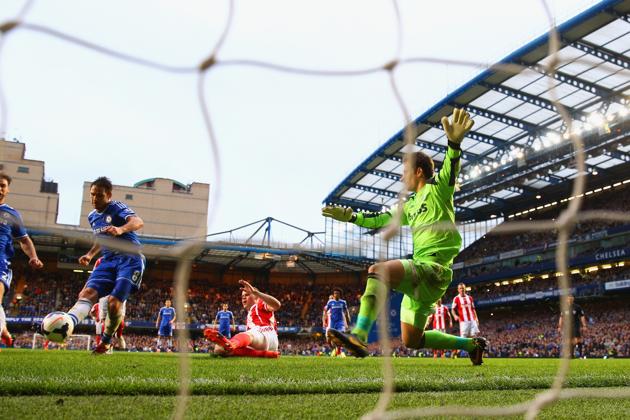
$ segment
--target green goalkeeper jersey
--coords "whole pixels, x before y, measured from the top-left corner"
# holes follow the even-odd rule
[[[458,145],[449,142],[449,146],[441,169],[436,176],[432,177],[417,193],[410,195],[404,205],[400,224],[410,226],[413,238],[413,261],[425,261],[430,260],[449,266],[461,248],[461,237],[455,225],[455,217],[453,197],[457,175],[459,174],[461,150]],[[397,208],[393,210],[380,213],[355,213],[350,221],[360,226],[372,229],[387,225],[396,215]]]

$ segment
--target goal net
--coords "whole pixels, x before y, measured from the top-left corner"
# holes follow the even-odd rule
[[[46,340],[45,336],[35,332],[32,339],[32,349],[34,350],[38,349],[51,350],[82,350],[89,351],[91,347],[91,336],[84,334],[76,334],[69,337],[65,343],[61,344],[56,343]]]
[[[225,41],[235,37],[234,2],[229,2],[228,12],[220,36],[204,50],[209,53],[184,66],[161,63],[115,50],[46,26],[32,23],[27,19],[32,2],[28,2],[15,17],[0,24],[1,43],[9,32],[18,31],[36,32],[57,41],[88,49],[108,57],[142,67],[147,71],[193,76],[197,78],[197,93],[201,114],[212,154],[209,166],[214,172],[213,207],[220,207],[221,163],[219,156],[219,142],[215,134],[207,101],[206,77],[211,70],[220,67],[226,72],[238,65],[288,75],[353,78],[359,76],[384,75],[405,125],[403,142],[410,147],[416,144],[416,129],[398,82],[402,68],[417,63],[487,68],[487,64],[461,59],[448,59],[423,56],[408,59],[402,56],[403,16],[397,1],[391,1],[396,37],[390,61],[367,68],[340,69],[318,64],[315,68],[301,68],[253,59],[226,59],[221,55]],[[559,285],[562,291],[562,311],[570,314],[566,296],[570,287],[567,245],[569,237],[577,222],[589,220],[628,221],[628,214],[600,211],[580,212],[581,202],[585,192],[586,157],[580,130],[572,126],[572,116],[558,98],[558,93],[552,89],[558,77],[563,80],[566,76],[556,74],[562,58],[557,55],[560,48],[560,38],[555,27],[555,19],[547,2],[541,1],[541,9],[549,22],[548,59],[534,66],[514,63],[493,66],[491,70],[499,70],[511,75],[536,71],[544,75],[550,92],[548,112],[559,113],[563,119],[560,123],[566,134],[564,141],[571,142],[575,151],[575,175],[572,194],[575,198],[558,219],[534,222],[526,221],[511,221],[496,230],[504,233],[558,231],[558,242],[556,263]],[[571,330],[569,320],[564,325],[563,337],[564,351],[552,386],[526,402],[503,407],[437,407],[393,411],[388,409],[394,390],[394,371],[391,363],[387,327],[387,311],[381,310],[380,336],[382,343],[384,388],[374,411],[368,414],[368,418],[402,418],[426,416],[472,416],[525,414],[527,418],[534,418],[542,408],[562,398],[591,397],[629,398],[630,392],[627,388],[602,392],[586,389],[563,390],[569,370]],[[203,247],[200,239],[186,241],[173,248],[147,247],[143,250],[147,257],[177,258],[178,262],[175,278],[175,305],[178,319],[185,319],[186,296],[192,263]],[[172,418],[179,419],[184,417],[188,400],[191,372],[187,343],[188,331],[181,328],[178,332],[180,347],[180,391]],[[0,82],[0,134],[4,134],[8,123],[10,101],[2,91]],[[90,335],[76,335],[65,345],[67,349],[90,349]],[[114,240],[98,239],[99,244],[124,252],[134,252],[136,248]],[[78,231],[45,229],[90,244],[93,238]],[[44,347],[44,337],[36,333],[33,337],[33,349]],[[522,155],[522,151],[516,147],[512,152],[515,159]],[[486,162],[479,170],[491,171],[490,163]],[[387,252],[374,255],[380,260],[387,259]],[[386,290],[378,301],[387,302]],[[393,237],[386,235],[384,239],[387,245]],[[58,344],[50,343],[48,348],[59,348]],[[399,203],[406,191],[397,196]],[[431,228],[450,229],[435,225]],[[3,65],[8,56],[2,55]],[[368,194],[373,187],[365,187]],[[0,81],[9,84],[8,79]],[[297,143],[295,150],[301,150]]]

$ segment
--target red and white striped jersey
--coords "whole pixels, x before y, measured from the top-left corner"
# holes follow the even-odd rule
[[[439,305],[441,306],[436,306],[435,311],[433,315],[433,329],[440,330],[446,330],[446,320],[451,318],[447,307],[443,305]]]
[[[473,298],[466,294],[463,297],[459,295],[454,298],[452,308],[456,308],[460,321],[470,321],[475,320],[474,313],[474,305]]]
[[[247,330],[257,327],[272,327],[276,330],[276,322],[274,312],[269,310],[269,309],[262,299],[258,299],[256,303],[249,310],[247,318]]]
[[[100,306],[98,302],[91,308],[90,315],[94,318],[95,322],[99,322],[101,321],[100,314]]]

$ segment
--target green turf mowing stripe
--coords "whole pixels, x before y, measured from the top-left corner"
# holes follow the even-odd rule
[[[117,353],[111,356],[95,357],[86,352],[6,350],[0,354],[2,370],[0,377],[0,395],[175,395],[178,388],[177,356],[172,354]],[[260,359],[214,359],[204,355],[193,355],[192,393],[196,395],[256,395],[293,394],[374,393],[380,391],[382,384],[381,368],[382,358],[356,359],[352,358],[336,359],[325,357],[283,357],[278,360]],[[482,390],[539,389],[548,387],[552,382],[559,361],[550,359],[489,359],[482,367],[472,367],[467,359],[443,360],[405,358],[393,360],[396,376],[396,390],[411,392]],[[630,386],[630,359],[611,360],[574,360],[567,383],[569,387],[595,387]]]
[[[313,394],[276,396],[268,395],[224,396],[196,396],[191,398],[186,418],[191,419],[229,418],[248,419],[319,419],[323,418],[340,419],[355,419],[373,408],[378,398],[378,393],[366,394]],[[81,418],[82,420],[118,418],[149,419],[169,419],[175,402],[175,397],[143,396],[104,396],[88,397],[33,396],[29,397],[3,397],[3,412],[9,414],[12,418],[40,420],[44,418],[67,419]],[[534,390],[506,391],[461,391],[413,393],[397,393],[390,407],[396,408],[432,407],[450,405],[479,406],[497,406],[513,404],[530,399],[536,394]],[[540,419],[625,419],[630,415],[630,400],[594,399],[577,399],[558,402],[541,413]]]

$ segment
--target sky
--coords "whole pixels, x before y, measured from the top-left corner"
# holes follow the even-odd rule
[[[82,183],[105,174],[117,185],[131,185],[140,180],[155,177],[171,178],[184,183],[205,182],[212,186],[208,233],[228,230],[269,216],[311,231],[323,231],[324,221],[320,214],[323,199],[368,156],[402,127],[405,120],[384,72],[356,77],[320,77],[288,74],[246,66],[216,66],[206,74],[204,96],[208,104],[219,149],[218,157],[212,152],[197,98],[197,74],[169,74],[120,61],[38,33],[17,29],[7,35],[0,58],[0,80],[8,102],[7,137],[26,143],[26,158],[46,161],[46,178],[58,182],[60,197],[58,223],[79,225]],[[330,1],[237,0],[231,27],[218,55],[219,60],[251,59],[310,69],[360,69],[380,66],[396,57],[398,28],[392,1]],[[224,29],[228,13],[228,1],[111,0],[107,1],[63,0],[53,1],[34,1],[24,21],[46,26],[120,52],[171,65],[194,67],[209,55]],[[401,58],[434,57],[492,64],[546,31],[549,25],[540,0],[493,0],[438,2],[407,0],[398,2],[402,23]],[[395,76],[412,119],[483,70],[476,68],[437,64],[410,64],[396,68]],[[548,2],[558,24],[598,2],[591,0],[558,0]],[[0,2],[0,21],[12,19],[26,2],[14,0]],[[272,239],[282,242],[300,241],[303,234],[278,227]],[[215,160],[220,159],[220,179],[215,179]]]

